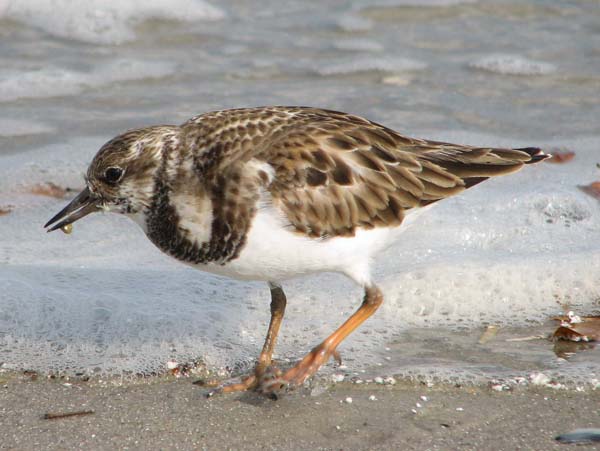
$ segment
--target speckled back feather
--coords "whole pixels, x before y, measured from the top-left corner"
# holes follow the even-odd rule
[[[266,188],[271,193],[274,205],[280,209],[297,231],[313,237],[341,236],[354,235],[356,228],[390,227],[399,225],[408,210],[426,205],[456,194],[490,177],[514,172],[527,163],[542,160],[546,156],[538,149],[500,149],[472,147],[405,137],[390,129],[357,116],[334,111],[302,107],[265,107],[219,111],[198,116],[182,125],[187,145],[194,155],[194,165],[199,175],[209,181],[216,172],[227,178],[228,168],[253,160],[266,163],[274,169],[274,178]]]

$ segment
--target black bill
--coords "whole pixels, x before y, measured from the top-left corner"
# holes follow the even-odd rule
[[[46,231],[49,232],[56,230],[72,223],[85,216],[98,210],[97,199],[93,197],[88,188],[86,187],[83,191],[76,196],[66,207],[48,221],[44,226],[46,228],[53,224],[55,224]]]

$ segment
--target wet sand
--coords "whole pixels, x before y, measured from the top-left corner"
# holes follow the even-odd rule
[[[156,377],[124,382],[78,381],[53,380],[6,373],[0,375],[0,449],[37,450],[87,449],[204,450],[524,450],[567,449],[571,446],[554,442],[555,435],[579,428],[600,426],[600,390],[572,391],[535,387],[515,387],[512,391],[498,392],[486,387],[460,387],[438,384],[431,387],[407,381],[398,381],[397,385],[355,384],[348,382],[291,392],[274,401],[252,393],[206,397],[207,390],[191,383],[192,378]],[[48,420],[42,417],[47,413],[63,413],[89,410],[94,414]],[[577,446],[577,449],[600,449],[600,444]]]

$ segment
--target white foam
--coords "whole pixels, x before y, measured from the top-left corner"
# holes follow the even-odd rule
[[[43,98],[79,94],[87,89],[101,87],[112,83],[136,80],[163,78],[174,73],[177,66],[172,62],[118,59],[91,67],[89,71],[80,71],[59,67],[43,67],[38,70],[22,71],[6,71],[0,72],[0,101],[11,101],[22,98]]]
[[[505,54],[495,54],[482,57],[470,63],[470,67],[496,73],[510,75],[543,75],[552,73],[557,70],[556,66],[550,63],[539,61],[529,59],[519,55]]]
[[[425,8],[438,7],[448,7],[457,5],[477,3],[480,0],[375,0],[366,2],[364,6],[374,7],[372,6],[383,7],[421,7]]]
[[[361,16],[357,14],[350,13],[346,13],[338,17],[335,22],[338,28],[346,32],[364,32],[370,30],[373,26],[373,22],[369,19]]]
[[[400,72],[422,70],[426,68],[426,64],[422,62],[406,58],[385,56],[380,57],[366,56],[338,59],[315,65],[314,71],[320,75],[327,76],[369,72]]]
[[[338,50],[353,51],[380,52],[384,50],[383,45],[376,41],[368,39],[352,38],[354,39],[346,39],[333,42],[333,47]]]
[[[0,16],[19,21],[58,37],[102,44],[118,44],[135,38],[134,27],[144,21],[152,18],[193,22],[201,20],[216,20],[224,17],[223,11],[202,0],[126,0],[115,2],[109,2],[101,0],[90,0],[83,2],[74,2],[70,0],[1,0],[0,5]]]
[[[9,137],[14,137],[50,133],[54,132],[55,128],[47,124],[39,122],[27,120],[22,120],[2,118],[0,121],[0,136]]]
[[[0,217],[0,358],[7,368],[19,368],[113,372],[149,372],[159,370],[171,359],[179,361],[201,358],[212,367],[233,366],[251,362],[259,352],[269,317],[269,296],[266,284],[233,281],[206,274],[173,261],[158,251],[132,222],[118,215],[96,214],[75,224],[73,235],[46,234],[41,225],[67,201],[28,194],[26,187],[45,180],[72,187],[83,186],[81,172],[105,138],[86,138],[0,158],[0,206],[13,205],[12,213]],[[597,176],[595,165],[599,138],[569,140],[569,146],[577,152],[577,158],[567,165],[541,164],[525,168],[521,173],[491,181],[438,205],[417,220],[398,242],[377,258],[374,272],[387,297],[382,309],[342,346],[349,357],[360,355],[364,366],[376,363],[374,352],[409,326],[478,326],[484,323],[519,325],[560,313],[564,303],[582,315],[596,308],[600,283],[600,203],[578,190],[577,185],[592,182]],[[316,275],[284,283],[289,302],[277,353],[281,357],[297,358],[336,328],[360,304],[361,290],[338,275]],[[489,136],[442,132],[426,134],[433,138],[484,145],[514,145],[518,143]]]

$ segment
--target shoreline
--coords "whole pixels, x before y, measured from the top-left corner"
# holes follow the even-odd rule
[[[394,385],[341,383],[327,385],[318,380],[311,389],[303,387],[285,394],[275,401],[254,393],[244,393],[206,397],[207,389],[192,384],[193,378],[149,377],[131,381],[82,381],[36,378],[17,373],[0,373],[0,449],[177,449],[182,450],[263,449],[286,450],[309,449],[332,450],[426,449],[479,450],[536,450],[565,449],[553,437],[573,429],[599,427],[600,390],[577,391],[552,389],[539,386],[516,387],[504,392],[485,387],[438,384],[430,386],[401,379]],[[583,449],[600,449],[600,443],[585,445]],[[54,419],[44,419],[45,414],[60,415]],[[63,413],[79,413],[79,415],[63,417]]]

